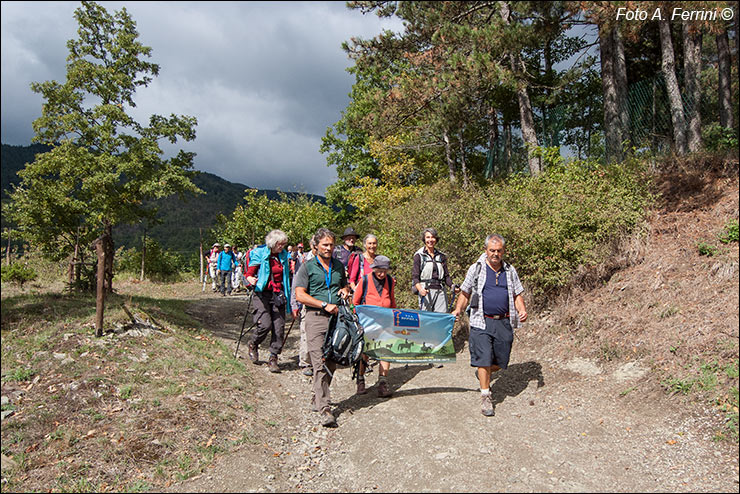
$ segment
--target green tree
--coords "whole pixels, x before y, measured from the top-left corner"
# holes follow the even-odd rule
[[[437,166],[425,166],[426,175],[414,177],[417,183],[430,183],[445,175],[452,182],[467,183],[518,169],[515,159],[522,154],[530,174],[537,175],[542,167],[534,150],[538,145],[538,129],[562,118],[549,115],[550,108],[562,101],[591,99],[571,93],[584,89],[591,91],[591,86],[577,83],[586,64],[593,64],[593,59],[578,60],[567,70],[555,70],[555,64],[566,61],[585,46],[585,41],[568,33],[568,28],[576,22],[579,13],[567,9],[564,2],[511,2],[426,2],[357,1],[348,3],[349,8],[384,17],[396,16],[405,23],[402,34],[386,31],[371,39],[353,38],[343,46],[355,64],[350,70],[356,77],[350,103],[339,122],[327,132],[322,151],[328,153],[328,164],[337,166],[338,176],[343,186],[327,194],[332,202],[335,195],[351,204],[350,192],[364,176],[378,180],[384,185],[379,163],[370,152],[370,143],[393,142],[396,150],[409,154],[419,162],[434,162]],[[560,142],[559,132],[547,131],[541,142],[556,144]],[[519,150],[512,149],[519,142]]]
[[[135,23],[124,8],[112,16],[102,7],[93,2],[83,2],[74,13],[79,25],[79,38],[68,41],[67,74],[65,83],[50,81],[31,84],[32,90],[44,98],[41,117],[33,122],[35,133],[34,141],[52,146],[49,152],[38,154],[35,161],[18,173],[22,181],[11,193],[12,205],[10,213],[28,238],[40,246],[48,256],[59,259],[69,255],[77,243],[84,246],[103,233],[112,251],[111,227],[123,223],[135,223],[143,219],[153,219],[156,211],[144,205],[144,201],[187,191],[200,192],[191,181],[194,154],[182,151],[174,158],[164,159],[160,143],[163,138],[175,144],[179,137],[189,142],[195,138],[196,118],[188,116],[151,116],[148,125],[137,123],[125,110],[135,107],[134,95],[137,88],[148,85],[159,72],[159,65],[146,61],[153,49],[139,43]]]
[[[42,114],[33,124],[36,142],[53,146],[49,152],[40,154],[20,172],[21,184],[11,192],[11,215],[25,235],[52,257],[65,257],[75,250],[75,245],[85,246],[97,238],[99,265],[103,259],[105,271],[99,267],[98,292],[99,326],[102,326],[101,282],[106,293],[112,291],[113,252],[112,226],[154,218],[156,211],[144,201],[187,191],[201,192],[191,181],[194,153],[180,151],[174,158],[164,159],[160,143],[163,138],[174,144],[180,138],[191,142],[195,137],[196,118],[188,116],[151,116],[147,126],[136,121],[126,111],[136,106],[134,96],[138,87],[146,87],[159,72],[159,66],[146,60],[153,50],[139,42],[135,23],[124,7],[112,15],[95,2],[82,2],[82,6],[75,10],[79,37],[68,41],[66,82],[49,81],[31,84],[31,89],[43,96]]]
[[[334,227],[335,214],[330,207],[312,200],[306,194],[291,197],[279,191],[277,200],[270,199],[265,195],[257,195],[257,189],[247,189],[244,199],[244,204],[240,204],[232,213],[231,218],[221,215],[212,236],[238,246],[250,246],[263,243],[266,234],[273,229],[280,229],[286,233],[291,244],[301,242],[307,245],[309,240],[320,227]]]

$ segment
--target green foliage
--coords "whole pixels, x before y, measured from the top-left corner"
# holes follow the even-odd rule
[[[33,370],[28,368],[18,367],[7,373],[2,375],[2,382],[11,381],[21,382],[31,380],[29,379],[37,373]]]
[[[722,232],[718,235],[718,239],[723,243],[727,244],[733,242],[738,242],[739,238],[739,224],[737,219],[734,219],[727,222]]]
[[[83,247],[114,225],[137,222],[145,218],[154,218],[155,211],[145,205],[145,201],[179,193],[200,191],[191,182],[193,153],[181,152],[171,159],[162,159],[163,152],[159,143],[163,138],[174,144],[179,138],[191,142],[195,137],[196,118],[187,116],[150,116],[148,125],[139,124],[126,111],[135,107],[134,96],[137,88],[148,85],[159,72],[159,66],[147,61],[152,49],[139,43],[135,23],[124,8],[113,15],[94,2],[84,2],[75,12],[79,38],[68,41],[67,74],[64,83],[53,81],[32,84],[30,88],[44,99],[41,116],[33,122],[36,142],[52,146],[50,151],[37,155],[35,161],[18,173],[22,183],[11,192],[10,217],[33,244],[40,246],[49,257],[60,260],[72,252],[77,240]]]
[[[157,241],[151,238],[146,238],[145,243],[144,270],[144,274],[146,278],[156,281],[175,281],[179,280],[184,272],[188,272],[192,269],[187,269],[183,257],[179,254],[163,250]],[[116,256],[118,268],[121,271],[132,273],[139,275],[141,269],[142,251],[136,248],[126,249],[127,250],[120,249],[120,254]]]
[[[2,282],[10,282],[18,284],[22,287],[27,282],[36,280],[38,276],[36,271],[25,263],[15,262],[9,265],[2,264]]]
[[[292,196],[279,192],[278,199],[271,199],[264,195],[258,195],[256,190],[248,189],[244,198],[245,204],[237,206],[230,218],[221,216],[212,236],[220,241],[243,247],[262,244],[267,233],[275,228],[285,232],[291,244],[302,242],[306,245],[319,227],[334,227],[334,214],[331,208],[305,195]]]
[[[702,241],[697,244],[697,249],[699,254],[703,256],[713,257],[717,252],[717,247],[711,244]]]
[[[379,252],[390,257],[400,287],[409,287],[412,255],[421,245],[419,234],[426,227],[435,227],[440,235],[439,249],[448,254],[448,264],[453,281],[461,283],[468,268],[484,250],[484,240],[488,234],[499,233],[507,239],[507,258],[517,269],[529,293],[536,297],[557,290],[568,284],[578,267],[597,264],[611,254],[610,243],[640,223],[652,198],[649,192],[650,181],[642,163],[633,159],[618,165],[604,165],[589,161],[577,161],[553,167],[538,177],[516,176],[481,187],[457,188],[444,181],[431,186],[419,187],[417,193],[403,203],[376,209],[368,219],[367,228],[379,237]],[[406,290],[397,290],[399,302],[413,307],[413,300]]]
[[[540,157],[545,168],[549,168],[555,166],[561,166],[565,163],[565,159],[561,156],[560,152],[560,148],[556,146],[551,147],[547,147],[539,146],[532,151],[533,156]]]
[[[738,135],[736,129],[730,129],[722,126],[716,121],[702,127],[702,138],[704,146],[709,152],[725,152],[729,151],[733,152],[738,149]]]

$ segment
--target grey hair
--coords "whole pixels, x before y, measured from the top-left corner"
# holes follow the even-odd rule
[[[373,234],[368,234],[364,237],[363,242],[363,247],[369,239],[375,239],[376,243],[378,241],[377,237]]]
[[[485,245],[485,249],[489,248],[488,247],[489,242],[494,241],[500,242],[502,246],[504,249],[506,245],[506,241],[501,235],[497,234],[491,234],[486,237]]]
[[[288,237],[283,231],[275,229],[271,231],[266,235],[265,239],[265,243],[269,249],[273,249],[277,244],[283,242],[288,243]]]
[[[311,248],[315,248],[317,246],[318,242],[316,235],[314,235],[310,238],[309,243],[309,244]]]
[[[314,237],[317,245],[323,238],[328,237],[332,237],[332,239],[336,240],[336,236],[332,231],[327,228],[319,228],[316,233]]]
[[[421,234],[421,238],[422,242],[424,242],[426,233],[430,233],[439,243],[439,236],[436,230],[436,229],[430,227],[424,229]]]

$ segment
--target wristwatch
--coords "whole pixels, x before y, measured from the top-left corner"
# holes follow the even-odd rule
[[[326,311],[326,308],[328,304],[327,302],[322,302],[321,309],[324,311]]]

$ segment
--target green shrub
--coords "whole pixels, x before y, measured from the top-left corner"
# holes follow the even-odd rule
[[[718,235],[718,239],[723,243],[728,244],[732,242],[738,242],[739,231],[738,220],[730,220],[725,226],[722,232]]]
[[[707,243],[703,241],[697,244],[697,249],[700,255],[712,257],[717,253],[717,247],[711,244]]]
[[[566,285],[579,266],[597,264],[611,254],[609,244],[642,221],[651,197],[649,191],[650,181],[642,164],[635,159],[616,165],[604,165],[591,161],[580,161],[554,166],[535,178],[519,175],[481,187],[457,188],[445,181],[429,186],[419,186],[420,191],[405,202],[373,213],[362,228],[377,234],[379,241],[379,252],[391,258],[399,288],[396,294],[399,304],[413,306],[416,302],[410,292],[413,253],[422,246],[420,234],[425,227],[435,227],[440,235],[439,249],[448,254],[448,265],[454,282],[461,283],[468,268],[484,250],[484,240],[488,234],[499,233],[507,239],[507,258],[517,269],[528,291],[536,295],[556,290]]]
[[[24,283],[37,279],[38,275],[34,269],[27,265],[19,262],[16,262],[9,265],[3,265],[1,275],[3,282],[10,282],[18,284],[23,287]]]
[[[189,266],[183,260],[181,255],[163,250],[157,241],[151,238],[146,238],[146,246],[144,266],[144,274],[149,279],[157,281],[177,281],[184,272],[189,270]],[[142,252],[136,248],[121,250],[116,254],[115,259],[117,263],[117,269],[120,271],[139,274],[141,269]]]
[[[718,123],[714,122],[702,128],[702,140],[706,149],[712,152],[735,151],[738,149],[738,137],[736,131],[722,126]]]

